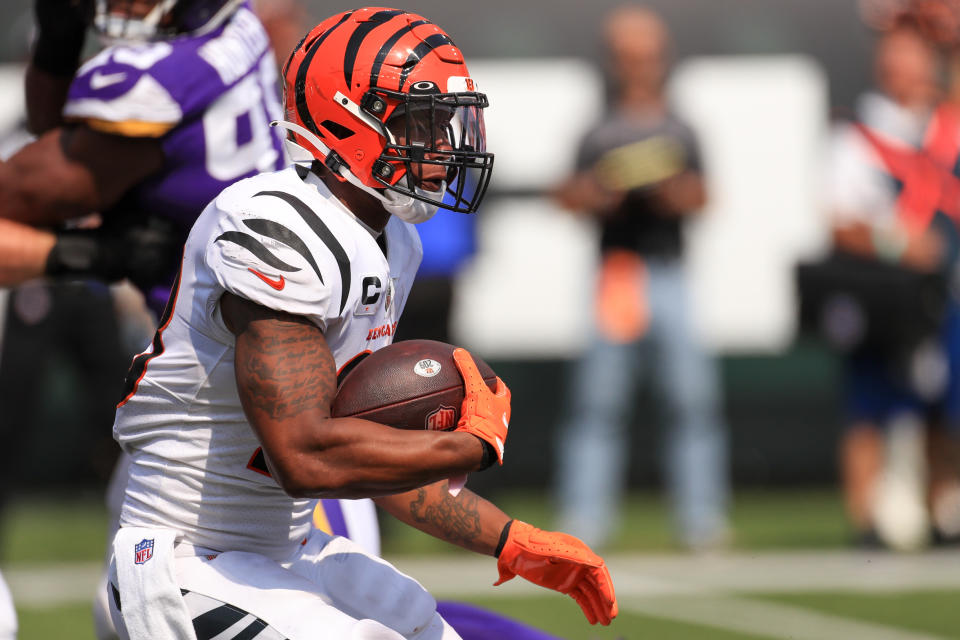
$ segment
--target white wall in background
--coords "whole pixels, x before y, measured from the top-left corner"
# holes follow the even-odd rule
[[[25,66],[20,64],[0,64],[0,159],[6,158],[31,139],[20,126],[25,122],[25,97],[24,82]]]
[[[689,228],[689,257],[699,329],[711,348],[729,352],[776,352],[786,347],[795,335],[796,301],[793,271],[798,259],[820,252],[827,240],[827,220],[821,205],[821,184],[828,111],[827,83],[822,69],[811,58],[785,57],[724,57],[693,59],[680,66],[672,78],[671,94],[679,111],[700,135],[708,181],[709,202],[701,218]]]
[[[727,352],[771,352],[784,348],[793,337],[795,308],[792,268],[799,257],[815,253],[826,241],[826,221],[819,205],[821,156],[828,107],[825,75],[815,62],[803,57],[725,57],[690,59],[677,66],[670,91],[678,109],[701,136],[711,200],[701,219],[690,227],[688,255],[698,327],[710,348]],[[591,226],[559,210],[544,198],[510,197],[488,202],[479,221],[480,249],[475,261],[462,273],[454,315],[454,338],[491,357],[528,358],[570,356],[583,346],[591,312],[591,286],[594,278],[596,233]],[[581,60],[474,61],[470,70],[492,102],[486,118],[489,146],[495,153],[494,187],[510,190],[547,188],[568,172],[581,133],[602,111],[602,81],[595,69]]]
[[[460,277],[452,318],[454,339],[491,357],[546,357],[570,354],[581,347],[588,320],[595,253],[595,229],[553,205],[548,199],[533,194],[549,189],[570,172],[581,133],[597,118],[602,108],[602,80],[591,65],[579,59],[557,59],[471,62],[470,72],[491,101],[485,117],[489,147],[496,155],[491,189],[532,192],[529,197],[488,198],[478,221],[478,254]]]

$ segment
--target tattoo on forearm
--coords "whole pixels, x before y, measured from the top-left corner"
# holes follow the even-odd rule
[[[481,521],[478,509],[479,499],[475,494],[461,493],[458,499],[449,494],[445,485],[438,491],[429,491],[425,488],[417,489],[417,498],[410,503],[410,514],[416,522],[434,527],[442,538],[452,543],[470,544],[481,535]]]
[[[308,324],[278,320],[251,330],[246,334],[238,336],[237,368],[239,377],[243,378],[244,399],[249,409],[261,411],[274,419],[288,418],[317,407],[329,407],[335,394],[336,376],[335,364],[321,337],[318,341],[318,328]]]

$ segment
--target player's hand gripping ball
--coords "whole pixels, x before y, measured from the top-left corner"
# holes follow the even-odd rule
[[[490,444],[494,448],[499,464],[503,464],[504,447],[511,413],[511,394],[508,388],[498,376],[496,380],[496,386],[493,392],[488,389],[469,352],[462,348],[456,348],[453,353],[454,360],[464,381],[465,396],[459,421],[456,430],[470,433]]]
[[[456,346],[432,340],[407,340],[394,343],[366,356],[348,372],[341,382],[332,409],[333,417],[357,417],[403,429],[455,430],[463,418],[464,401],[466,397],[464,379],[454,358]],[[470,380],[483,382],[481,389],[493,397],[498,387],[498,378],[489,365],[479,358],[472,358],[477,374]]]

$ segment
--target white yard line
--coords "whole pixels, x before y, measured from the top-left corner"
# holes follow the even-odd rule
[[[905,591],[921,589],[960,589],[960,552],[934,552],[906,555],[836,551],[821,552],[766,552],[705,555],[674,555],[611,554],[606,557],[619,596],[728,593],[734,592],[847,591]],[[428,589],[441,595],[464,596],[509,590],[518,593],[537,589],[517,579],[495,590],[484,588],[496,580],[496,567],[489,558],[456,556],[406,557],[390,558],[397,567],[421,581]]]
[[[822,613],[798,607],[731,596],[714,595],[680,596],[630,596],[618,599],[621,611],[628,611],[686,623],[692,623],[771,638],[790,640],[943,640],[941,637]]]
[[[754,600],[736,594],[752,592],[829,591],[891,592],[924,589],[960,589],[960,552],[932,552],[912,555],[874,554],[843,551],[818,552],[766,552],[707,555],[670,555],[614,554],[607,556],[622,610],[775,638],[798,640],[937,640],[933,636],[813,611],[799,606]],[[449,555],[422,557],[401,556],[389,558],[398,568],[414,577],[438,597],[455,599],[482,596],[523,597],[547,592],[519,578],[493,589],[497,574],[493,559],[476,556]],[[10,566],[2,570],[18,606],[39,607],[89,602],[98,581],[101,567],[96,563],[40,567]]]
[[[851,590],[858,591],[904,591],[920,589],[960,589],[960,551],[940,551],[917,554],[872,553],[848,551],[799,551],[795,552],[760,552],[705,555],[611,556],[609,562],[618,590],[654,594],[677,592],[769,592]]]

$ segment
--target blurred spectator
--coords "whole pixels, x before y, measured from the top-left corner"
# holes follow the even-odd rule
[[[574,174],[555,190],[561,205],[594,218],[600,226],[602,262],[596,297],[596,326],[589,348],[572,372],[565,422],[560,429],[557,487],[563,528],[594,546],[603,546],[617,526],[619,505],[626,480],[628,444],[627,430],[637,381],[644,373],[655,386],[666,422],[664,459],[666,476],[679,543],[697,550],[723,544],[728,533],[725,512],[728,495],[725,428],[721,423],[715,367],[693,336],[683,260],[683,226],[705,203],[705,191],[695,134],[669,110],[663,93],[670,37],[662,20],[647,8],[626,5],[607,15],[603,32],[610,57],[611,111],[585,135],[580,146]]]
[[[867,336],[859,340],[845,360],[847,430],[842,439],[840,454],[847,514],[861,545],[884,544],[907,549],[925,543],[928,519],[923,505],[924,477],[923,433],[944,396],[947,372],[942,339],[943,309],[950,307],[942,274],[956,258],[955,226],[934,203],[929,162],[923,152],[923,142],[938,95],[936,53],[911,20],[895,22],[877,41],[874,62],[876,89],[860,97],[856,110],[856,122],[837,128],[831,148],[829,203],[833,217],[835,249],[861,263],[861,280],[885,292],[890,304],[899,305],[895,313],[877,306],[878,295],[865,295],[860,302]],[[930,286],[937,303],[935,313],[924,313],[922,302],[908,291]],[[896,294],[897,281],[907,285],[901,295]],[[902,323],[893,323],[892,316],[905,318]]]
[[[926,38],[942,50],[946,65],[946,91],[928,126],[924,142],[925,150],[936,167],[935,171],[940,176],[938,204],[952,220],[952,232],[948,238],[956,243],[958,239],[956,228],[960,221],[960,3],[956,0],[915,0],[914,13],[918,14],[918,22]],[[950,301],[945,330],[947,354],[949,363],[949,377],[944,410],[944,418],[931,433],[927,445],[929,469],[929,502],[935,543],[960,543],[960,299],[960,261],[955,256],[948,268],[950,281]]]

